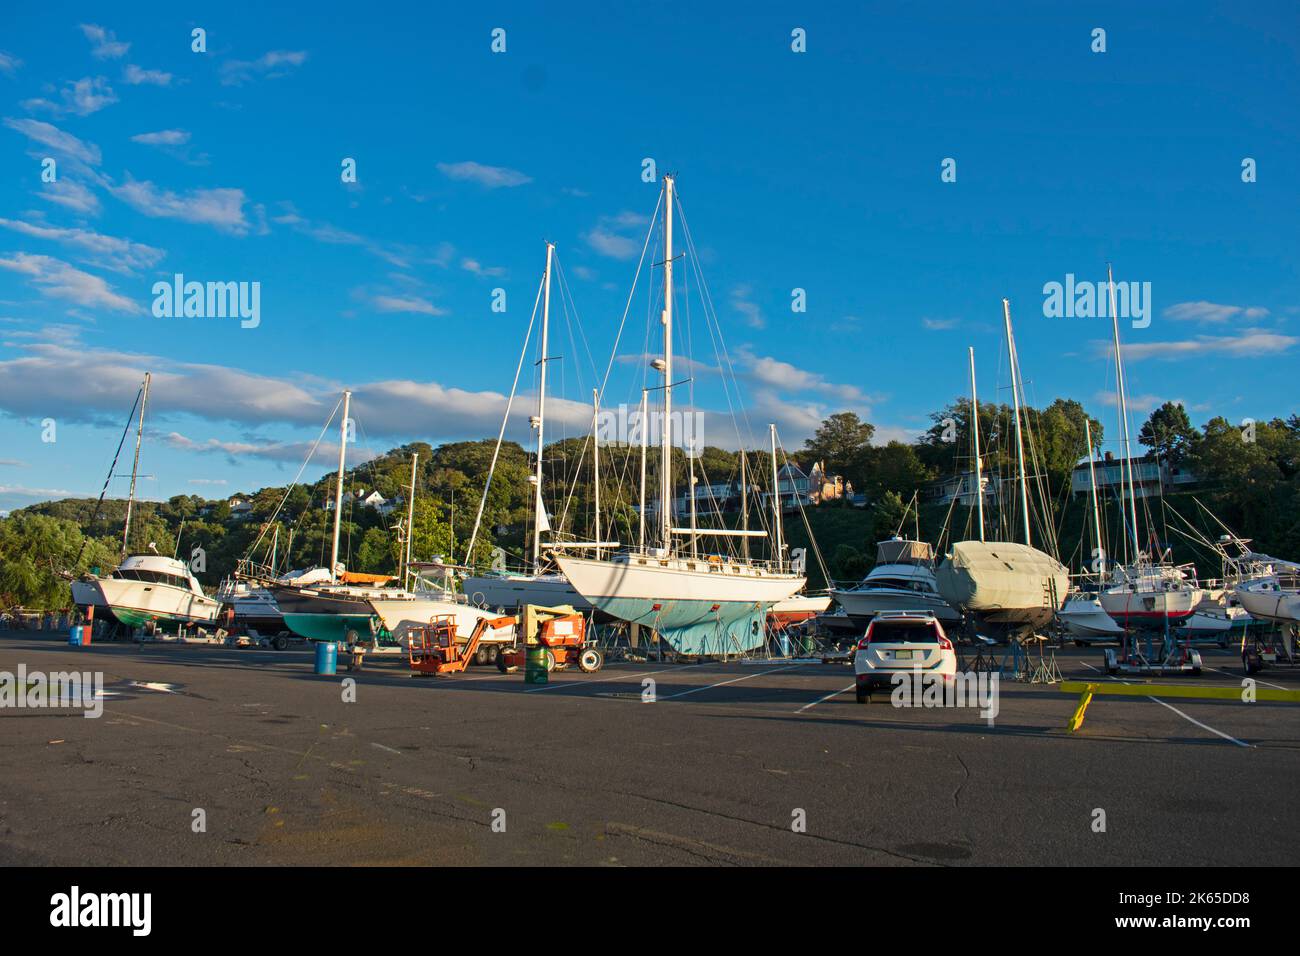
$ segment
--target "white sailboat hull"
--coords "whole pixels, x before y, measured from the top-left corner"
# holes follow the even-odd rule
[[[1234,595],[1243,608],[1254,618],[1290,624],[1300,623],[1300,592],[1288,589],[1273,590],[1241,585],[1234,590]]]
[[[1123,629],[1105,610],[1097,599],[1076,597],[1068,600],[1058,613],[1059,620],[1072,635],[1079,638],[1090,638],[1113,639],[1123,635]]]
[[[1099,596],[1102,607],[1119,623],[1160,625],[1167,621],[1172,624],[1184,621],[1191,616],[1202,595],[1200,589],[1188,588],[1179,590],[1161,591],[1125,588],[1103,591]]]
[[[464,579],[464,593],[472,603],[489,608],[513,609],[527,605],[553,606],[568,605],[585,612],[592,609],[592,604],[575,589],[565,576],[559,574],[541,575],[510,574],[470,576]]]
[[[410,600],[370,598],[369,603],[391,634],[400,642],[404,642],[411,627],[428,624],[435,616],[450,615],[455,618],[457,638],[467,641],[481,619],[498,617],[495,613],[463,603],[442,599],[418,597]],[[513,639],[513,628],[503,628],[486,634],[485,639]]]

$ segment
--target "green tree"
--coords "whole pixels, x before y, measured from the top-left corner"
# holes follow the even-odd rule
[[[804,451],[806,455],[818,461],[822,461],[830,473],[845,472],[857,461],[864,448],[868,447],[875,430],[874,425],[863,421],[854,412],[841,412],[829,416],[816,430],[814,436],[806,441]]]
[[[1198,434],[1182,404],[1168,401],[1153,411],[1140,430],[1138,440],[1171,464],[1177,465],[1188,455],[1196,441]]]

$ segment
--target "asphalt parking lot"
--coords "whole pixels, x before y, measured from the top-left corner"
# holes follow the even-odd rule
[[[372,661],[362,673],[317,678],[307,651],[270,652],[205,646],[105,644],[72,649],[57,634],[0,633],[0,671],[102,670],[107,697],[99,720],[68,710],[0,709],[0,863],[11,865],[651,864],[952,865],[1007,864],[1281,865],[1293,863],[1300,848],[1294,825],[1300,764],[1300,706],[1277,703],[1097,697],[1077,734],[1064,730],[1078,700],[1054,687],[1002,681],[993,726],[973,708],[895,708],[884,695],[868,706],[855,703],[848,667],[815,663],[612,664],[598,674],[558,673],[543,687],[486,668],[444,678],[412,678],[398,660]],[[1240,663],[1232,653],[1206,647],[1203,676],[1162,678],[1165,683],[1240,686]],[[1067,647],[1057,658],[1066,679],[1100,679],[1101,650]],[[1300,672],[1272,669],[1257,675],[1261,686],[1300,689]],[[355,701],[344,701],[347,677],[356,678]]]

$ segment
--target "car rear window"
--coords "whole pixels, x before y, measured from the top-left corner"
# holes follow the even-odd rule
[[[937,643],[937,637],[933,625],[927,622],[911,621],[876,621],[870,625],[868,637],[870,643]]]

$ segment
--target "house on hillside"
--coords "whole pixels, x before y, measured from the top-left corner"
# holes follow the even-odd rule
[[[240,521],[247,520],[251,518],[253,514],[253,507],[250,501],[239,498],[233,498],[228,501],[230,512],[231,520]]]
[[[1118,495],[1131,470],[1134,498],[1142,498],[1180,491],[1198,483],[1199,477],[1182,465],[1170,465],[1168,461],[1144,457],[1127,459],[1128,468],[1124,467],[1126,459],[1115,458],[1109,451],[1102,459],[1092,459],[1092,467],[1099,495]],[[1088,495],[1092,486],[1088,457],[1083,457],[1074,468],[1071,477],[1071,494],[1075,497]]]

